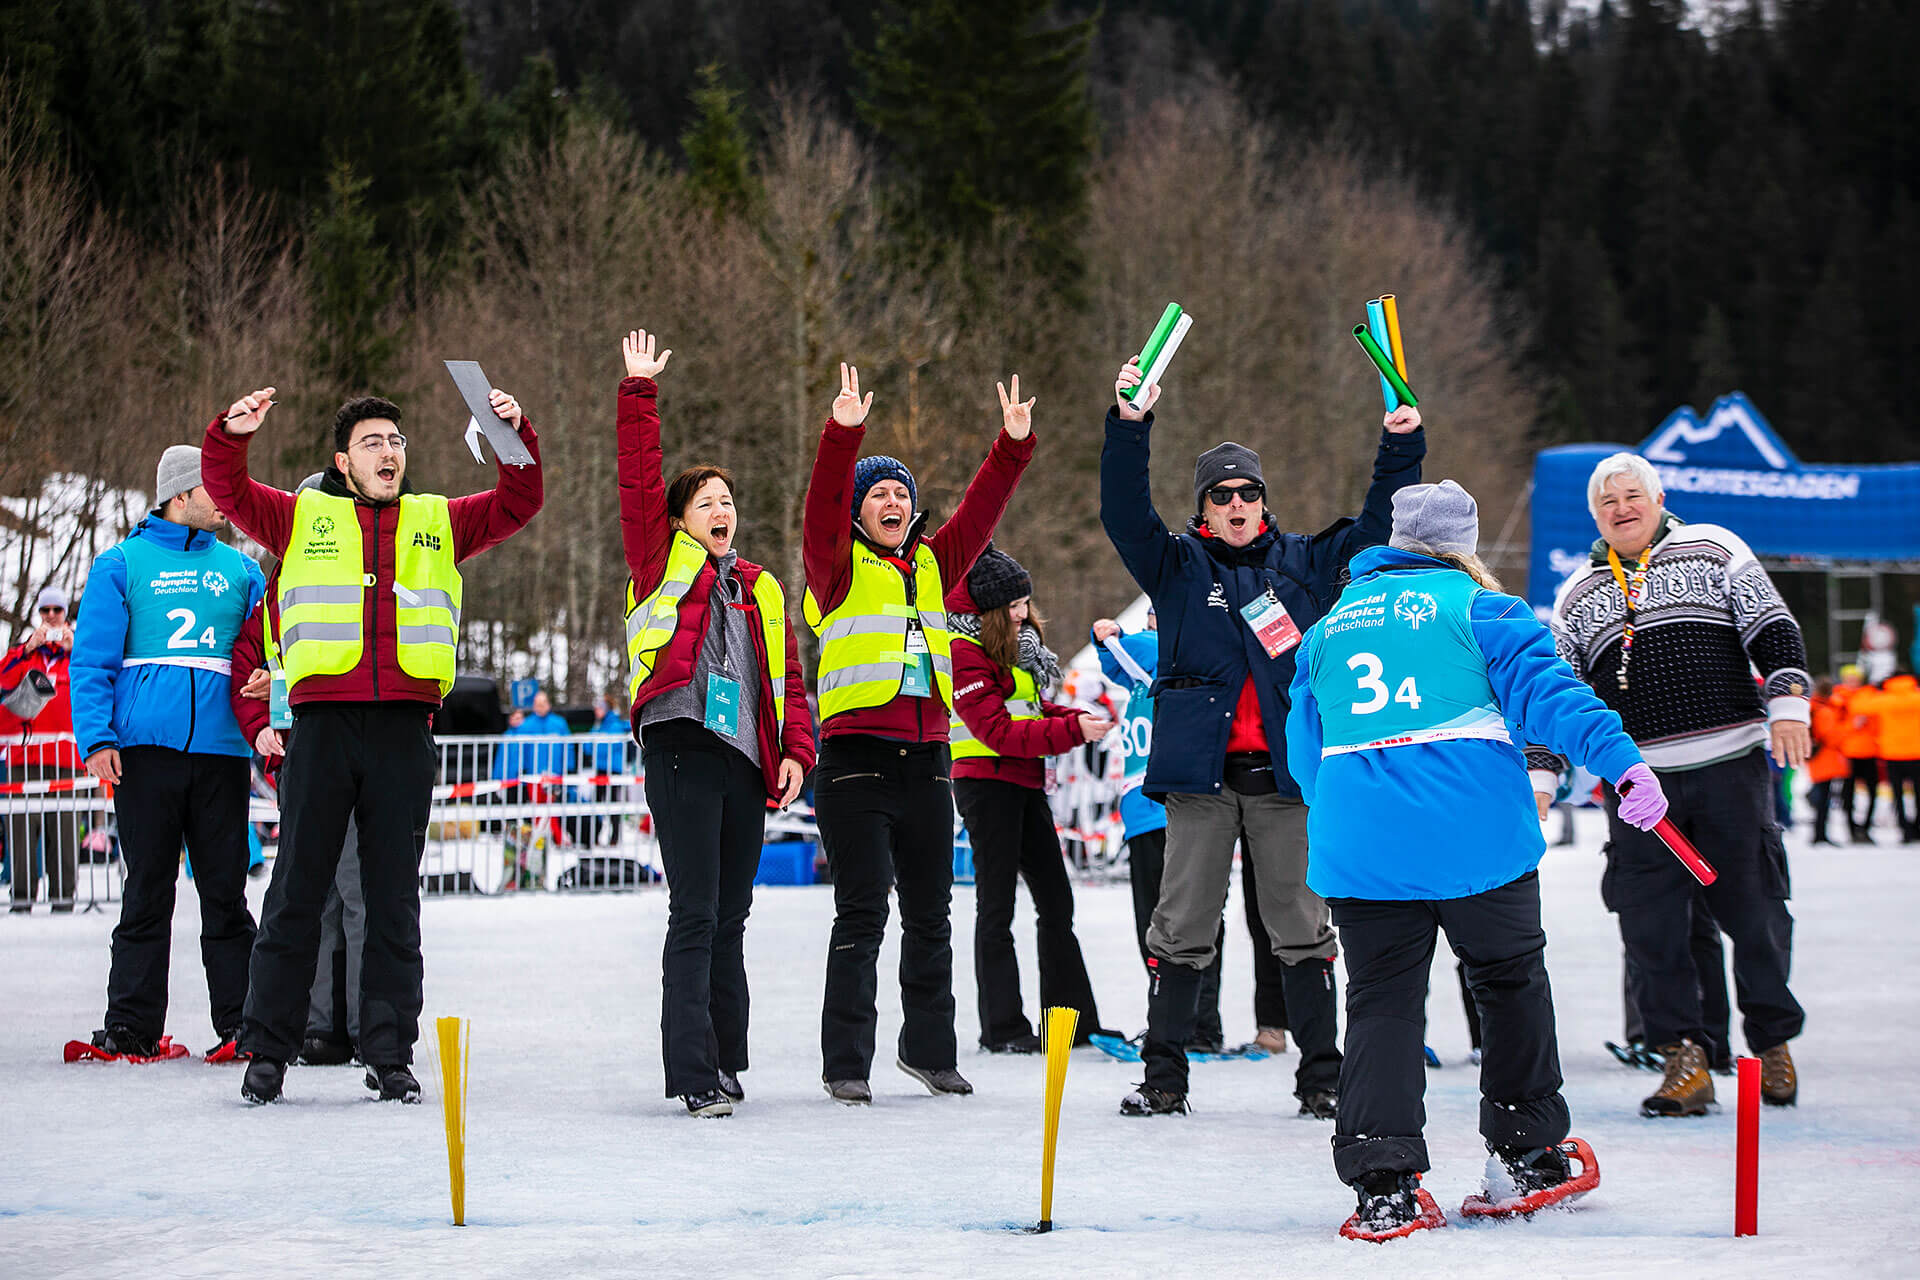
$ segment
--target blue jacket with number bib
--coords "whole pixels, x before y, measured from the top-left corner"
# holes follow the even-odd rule
[[[256,562],[212,535],[150,514],[123,541],[94,558],[77,617],[70,678],[75,737],[84,756],[109,747],[160,746],[186,752],[248,757],[252,751],[231,711],[229,676],[225,669],[241,624],[264,592],[264,576]]]
[[[1290,765],[1310,811],[1308,886],[1322,896],[1388,901],[1457,899],[1504,885],[1538,866],[1544,845],[1521,743],[1542,743],[1612,781],[1641,758],[1618,718],[1556,654],[1551,634],[1521,599],[1477,587],[1465,574],[1435,559],[1388,547],[1373,547],[1354,557],[1352,583],[1299,647],[1286,736]]]
[[[1373,476],[1359,519],[1342,518],[1315,535],[1278,532],[1271,520],[1247,546],[1233,549],[1192,520],[1180,534],[1167,529],[1152,504],[1149,479],[1149,439],[1154,414],[1138,422],[1125,420],[1109,407],[1101,466],[1101,521],[1129,573],[1153,601],[1159,628],[1160,667],[1152,691],[1155,702],[1154,742],[1141,791],[1156,801],[1171,793],[1220,794],[1229,732],[1242,686],[1253,675],[1279,794],[1292,798],[1300,793],[1288,775],[1285,724],[1296,651],[1270,658],[1240,611],[1271,590],[1301,630],[1322,616],[1335,597],[1349,558],[1363,547],[1383,542],[1391,531],[1392,494],[1418,480],[1426,447],[1423,429],[1400,435],[1382,431]],[[1287,500],[1283,492],[1269,495],[1269,503]]]

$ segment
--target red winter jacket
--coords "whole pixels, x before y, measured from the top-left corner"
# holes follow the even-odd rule
[[[266,594],[253,612],[244,620],[231,654],[230,705],[246,741],[251,745],[263,729],[270,727],[270,700],[242,696],[241,691],[254,671],[265,667],[262,622],[263,615],[277,596],[278,569],[267,578]],[[267,757],[269,768],[276,767],[280,757]]]
[[[396,605],[393,591],[394,541],[399,509],[396,503],[374,504],[355,497],[367,572],[374,574],[374,583],[365,593],[368,611],[362,627],[369,639],[359,664],[348,673],[304,678],[292,694],[293,704],[328,701],[413,701],[437,707],[441,699],[438,682],[406,675],[398,665],[396,649]],[[203,439],[202,475],[209,496],[232,523],[276,556],[284,558],[291,542],[295,495],[251,479],[246,456],[252,435],[233,435],[225,428],[224,415],[209,423]],[[526,525],[543,503],[543,488],[537,439],[531,422],[524,419],[519,433],[534,454],[534,464],[523,468],[497,464],[498,480],[494,489],[449,500],[456,561],[462,561],[499,543]],[[352,497],[338,471],[329,467],[319,488],[328,494]]]
[[[644,600],[664,578],[673,537],[663,475],[656,383],[650,378],[628,377],[621,382],[617,400],[618,473],[622,543],[637,597]],[[811,708],[807,702],[792,620],[795,602],[789,599],[785,627],[785,721],[776,743],[771,669],[760,612],[751,590],[764,568],[738,557],[734,566],[741,581],[761,676],[757,723],[763,778],[770,801],[779,797],[778,771],[782,758],[795,759],[803,769],[811,769],[816,756]],[[679,604],[675,633],[634,698],[629,717],[637,727],[642,707],[656,696],[690,684],[708,627],[716,567],[710,556]]]
[[[6,761],[13,766],[29,765],[78,771],[84,764],[72,737],[73,733],[69,684],[70,648],[47,644],[30,649],[25,641],[0,657],[0,690],[11,691],[34,670],[44,673],[54,685],[53,695],[32,721],[25,722],[0,706],[0,747],[4,748]]]
[[[803,559],[807,582],[823,617],[845,600],[852,581],[854,471],[866,429],[841,425],[830,418],[824,427],[806,495],[803,524]],[[959,584],[991,538],[1034,451],[1035,436],[1017,442],[1001,431],[951,517],[924,540],[934,553],[945,586]],[[822,723],[822,737],[860,733],[914,743],[948,741],[948,711],[937,690],[929,697],[900,696],[883,706],[844,712]],[[906,543],[889,558],[908,576],[925,514],[917,515]]]
[[[956,710],[976,739],[1000,754],[996,756],[956,758],[952,765],[952,777],[998,780],[1038,790],[1045,786],[1045,757],[1067,753],[1085,743],[1078,724],[1079,709],[1041,700],[1043,719],[1014,721],[1004,705],[1015,691],[1012,670],[990,659],[981,643],[955,634],[952,646]],[[963,584],[946,595],[950,611],[960,613],[976,612]]]

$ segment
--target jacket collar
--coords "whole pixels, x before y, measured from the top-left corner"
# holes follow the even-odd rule
[[[1351,579],[1356,582],[1368,574],[1401,570],[1453,569],[1454,566],[1441,559],[1382,544],[1366,548],[1355,554],[1350,562]]]
[[[1196,538],[1211,557],[1223,563],[1240,564],[1263,560],[1278,535],[1271,510],[1263,512],[1261,529],[1251,541],[1241,548],[1232,547],[1212,532],[1198,514],[1188,518],[1186,529],[1188,535]]]
[[[856,519],[852,524],[853,536],[879,558],[911,564],[927,521],[927,513],[923,510],[915,513],[909,522],[906,538],[897,550],[891,551],[884,549],[870,539]]]
[[[1660,523],[1654,538],[1644,555],[1650,558],[1674,530],[1685,522],[1670,512],[1663,511]],[[1603,537],[1595,541],[1590,550],[1590,564],[1596,568],[1609,565],[1609,545]],[[1637,565],[1639,559],[1623,559],[1623,563]]]
[[[217,541],[211,532],[193,529],[167,520],[156,511],[146,516],[135,527],[131,534],[172,550],[201,550]]]
[[[379,507],[391,505],[399,499],[384,503],[374,502],[357,493],[349,487],[343,474],[334,466],[329,464],[322,473],[320,482],[316,487],[319,491],[332,496],[348,498],[360,505]],[[406,496],[414,493],[410,476],[403,476],[398,496]]]

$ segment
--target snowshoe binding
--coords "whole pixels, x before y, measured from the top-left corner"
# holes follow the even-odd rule
[[[1528,1216],[1544,1208],[1570,1201],[1599,1186],[1600,1170],[1590,1145],[1580,1138],[1570,1138],[1554,1146],[1529,1150],[1497,1149],[1489,1156],[1485,1189],[1462,1203],[1461,1214],[1467,1217],[1496,1218]]]
[[[1400,1238],[1421,1230],[1446,1226],[1444,1214],[1428,1192],[1420,1187],[1420,1174],[1412,1172],[1380,1171],[1363,1176],[1356,1186],[1358,1205],[1356,1211],[1338,1230],[1343,1238],[1380,1242]]]
[[[89,1041],[71,1040],[64,1046],[63,1057],[67,1064],[82,1061],[122,1061],[137,1064],[146,1064],[188,1057],[191,1051],[187,1047],[174,1044],[170,1036],[163,1036],[155,1041],[124,1028],[116,1027],[96,1031]]]

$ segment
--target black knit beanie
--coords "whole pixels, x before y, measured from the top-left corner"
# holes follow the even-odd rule
[[[984,614],[1032,594],[1032,582],[1029,574],[1014,558],[990,544],[981,554],[967,575],[967,589],[978,611]]]

